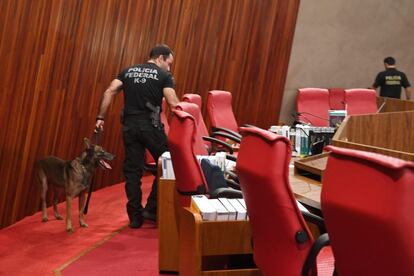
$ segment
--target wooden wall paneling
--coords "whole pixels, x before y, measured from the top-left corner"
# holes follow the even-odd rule
[[[266,127],[277,122],[299,1],[287,1],[267,0],[260,1],[234,0],[225,1],[205,0],[177,0],[173,1],[151,0],[92,0],[52,1],[2,0],[0,4],[0,177],[0,227],[4,227],[39,210],[39,187],[35,179],[34,165],[36,160],[47,155],[55,155],[65,159],[73,159],[84,149],[83,137],[91,137],[96,114],[101,95],[111,81],[123,68],[146,60],[150,48],[157,42],[164,42],[171,46],[175,53],[175,62],[172,69],[177,83],[177,92],[180,97],[187,92],[199,92],[205,103],[208,90],[223,89],[233,92],[233,106],[240,123],[251,123]],[[114,170],[110,172],[98,171],[96,189],[122,181],[123,148],[119,114],[123,101],[123,96],[117,96],[106,117],[105,128],[101,138],[103,146],[118,157],[112,163]]]

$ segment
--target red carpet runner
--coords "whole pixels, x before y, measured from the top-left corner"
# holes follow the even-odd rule
[[[126,228],[120,233],[101,246],[81,258],[62,271],[62,276],[73,276],[86,275],[90,276],[107,275],[115,275],[130,276],[128,275],[149,276],[158,275],[158,235],[155,226],[147,223],[141,229],[137,230]]]
[[[42,224],[40,212],[26,218],[7,228],[0,230],[0,275],[86,275],[92,274],[88,267],[88,256],[97,256],[94,252],[108,243],[108,250],[99,250],[100,259],[95,259],[93,266],[93,271],[101,271],[100,275],[158,275],[157,231],[154,224],[145,223],[142,229],[132,230],[126,227],[128,220],[125,210],[126,199],[123,182],[95,192],[92,196],[89,212],[86,218],[89,228],[84,229],[79,227],[77,213],[77,199],[73,204],[73,217],[74,233],[70,234],[65,232],[65,221],[56,221],[49,207],[49,222]],[[143,185],[144,199],[146,199],[153,178],[149,176],[143,179]],[[126,267],[121,261],[130,259],[130,265],[133,260],[140,260],[139,265],[131,268],[131,266]],[[65,215],[65,203],[60,203],[59,208],[60,214]],[[142,274],[136,271],[146,271],[147,274]],[[136,248],[135,243],[140,243]],[[85,257],[85,262],[81,261]]]

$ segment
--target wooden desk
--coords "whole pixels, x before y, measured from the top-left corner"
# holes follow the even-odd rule
[[[175,271],[179,271],[179,239],[177,227],[177,217],[175,212],[174,199],[176,191],[175,190],[175,180],[169,180],[161,178],[159,179],[158,196],[158,220],[159,242],[159,270],[164,272]],[[315,180],[310,179],[304,176],[294,174],[294,169],[293,167],[289,169],[289,179],[292,190],[296,198],[302,203],[319,210],[321,209],[320,204],[321,183]]]
[[[164,179],[160,178],[158,182],[158,216],[159,248],[159,272],[177,272],[178,270],[179,259],[178,252],[178,220],[176,217],[174,202],[175,192],[176,194],[175,186],[175,180]]]
[[[203,221],[200,214],[193,211],[188,208],[180,208],[180,214],[179,255],[187,257],[179,260],[179,273],[183,276],[211,275],[244,276],[252,276],[261,275],[259,269],[254,266],[252,259],[253,250],[251,240],[252,235],[249,220],[237,221]],[[244,268],[239,266],[228,267],[229,256],[241,255],[251,258],[251,267]]]
[[[200,255],[235,254],[252,254],[250,225],[248,221],[203,222],[199,214],[195,214],[187,209],[181,208],[181,221],[186,225],[181,236],[185,237],[181,243],[179,241],[178,224],[178,220],[174,205],[176,193],[174,180],[160,178],[158,184],[158,220],[159,242],[159,271],[164,272],[175,272],[179,271],[183,275],[197,275],[201,274],[202,267]],[[212,270],[202,274],[215,275],[249,275],[260,275],[257,269],[240,269],[238,270]],[[181,244],[181,249],[189,257],[182,261],[181,270],[179,256],[180,248],[179,244]],[[191,259],[191,263],[187,261]]]
[[[312,207],[318,210],[321,210],[320,200],[321,188],[321,182],[311,179],[301,175],[295,175],[294,168],[289,168],[289,181],[293,192],[295,196],[298,201],[304,204]]]

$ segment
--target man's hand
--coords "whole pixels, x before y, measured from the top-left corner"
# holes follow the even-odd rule
[[[101,131],[103,131],[104,121],[103,119],[97,119],[96,121],[95,128],[94,132],[97,133]]]
[[[405,90],[406,96],[406,100],[411,100],[412,96],[412,94],[411,87],[406,87]]]

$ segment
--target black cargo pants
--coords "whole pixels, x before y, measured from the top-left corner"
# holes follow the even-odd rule
[[[129,219],[142,219],[142,213],[143,209],[142,202],[142,198],[141,179],[143,174],[145,158],[145,149],[148,149],[156,162],[162,153],[168,151],[167,138],[163,129],[152,126],[150,121],[144,120],[137,120],[126,118],[123,127],[123,136],[125,151],[125,158],[123,166],[123,170],[126,182],[125,185],[125,189],[128,201],[126,206]],[[150,213],[156,214],[157,206],[157,187],[158,185],[156,177],[153,182],[152,189],[148,197],[145,209]]]

